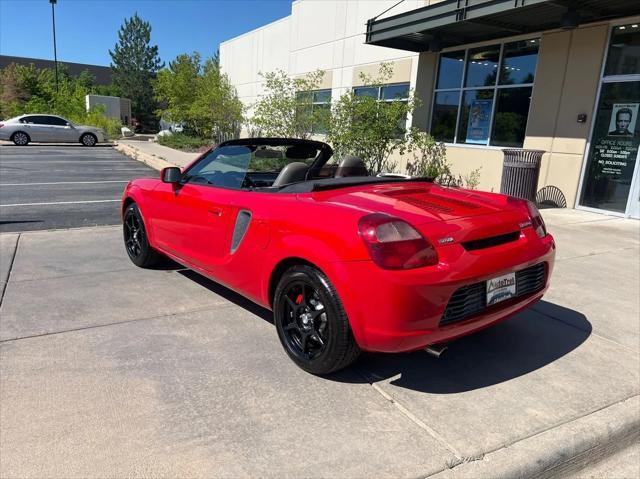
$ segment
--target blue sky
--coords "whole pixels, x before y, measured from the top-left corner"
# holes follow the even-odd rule
[[[58,0],[55,10],[58,60],[63,61],[101,65],[110,65],[109,51],[117,41],[117,32],[124,19],[136,13],[152,25],[152,44],[159,45],[159,53],[163,61],[168,62],[180,53],[198,51],[205,57],[213,55],[219,43],[288,15],[291,11],[291,0]],[[38,58],[53,59],[51,6],[48,0],[0,0],[0,54]]]

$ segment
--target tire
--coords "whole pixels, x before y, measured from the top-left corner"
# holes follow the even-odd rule
[[[19,131],[12,134],[11,139],[16,146],[25,146],[30,142],[30,138],[28,134],[21,131]]]
[[[161,261],[162,256],[149,245],[148,238],[143,220],[138,207],[135,203],[131,203],[125,210],[123,221],[123,236],[125,248],[130,259],[137,266],[143,268],[148,268],[153,266]]]
[[[96,136],[90,133],[86,133],[81,136],[80,141],[81,142],[83,146],[87,146],[89,147],[94,146],[96,145],[98,141]]]
[[[289,357],[302,369],[312,374],[323,375],[337,371],[350,365],[358,358],[360,350],[353,336],[345,310],[335,289],[326,276],[319,270],[307,265],[297,265],[286,271],[278,283],[274,297],[274,320],[280,341]]]

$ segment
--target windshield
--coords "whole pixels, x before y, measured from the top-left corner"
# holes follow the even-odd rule
[[[270,187],[285,167],[292,163],[301,163],[308,168],[313,164],[319,154],[319,149],[312,145],[290,144],[272,145],[257,144],[253,145],[233,145],[223,146],[212,151],[206,155],[184,174],[183,182],[204,184],[221,187],[239,189],[243,188]]]

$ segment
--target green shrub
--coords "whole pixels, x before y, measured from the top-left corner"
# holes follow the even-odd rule
[[[183,133],[174,133],[171,135],[158,136],[158,144],[179,150],[192,152],[200,149],[203,147],[212,145],[212,140],[207,138],[194,137]]]

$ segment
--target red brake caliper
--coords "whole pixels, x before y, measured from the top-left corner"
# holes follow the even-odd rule
[[[303,299],[303,295],[301,294],[299,294],[296,299],[295,303],[298,305],[301,304],[301,303]]]

